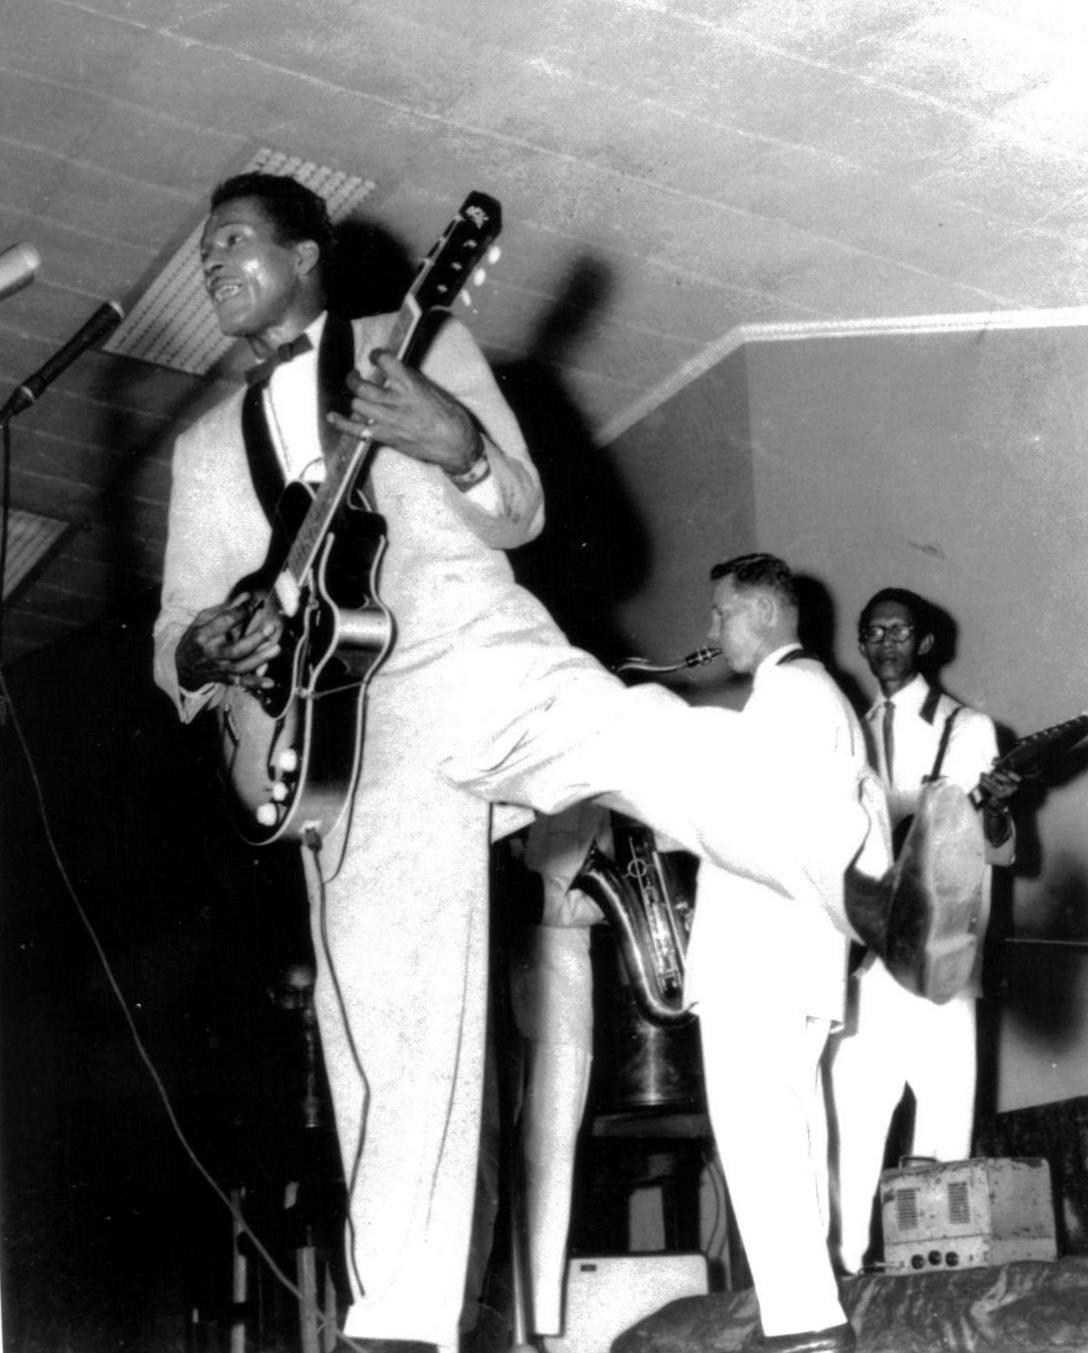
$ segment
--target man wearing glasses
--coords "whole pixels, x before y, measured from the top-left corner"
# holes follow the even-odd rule
[[[840,1259],[845,1272],[860,1272],[869,1246],[873,1202],[883,1162],[890,1119],[908,1085],[916,1104],[908,1154],[946,1161],[970,1157],[976,1082],[976,999],[978,995],[978,965],[968,986],[940,1006],[897,984],[878,957],[868,953],[854,976],[847,1026],[832,1046],[832,1088],[837,1126]],[[1013,772],[990,772],[998,751],[993,720],[949,697],[922,673],[935,645],[933,610],[921,597],[905,589],[887,588],[872,596],[859,616],[859,646],[881,693],[864,718],[871,760],[885,788],[894,836],[901,841],[926,781],[944,776],[966,791],[980,790],[987,863],[1002,865],[1012,863],[1016,838],[1007,804],[1020,779]],[[985,871],[981,932],[988,918],[990,868]]]

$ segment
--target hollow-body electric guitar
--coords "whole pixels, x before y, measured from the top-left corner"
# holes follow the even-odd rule
[[[255,597],[246,625],[250,631],[272,619],[282,623],[281,652],[264,673],[272,681],[268,689],[229,688],[218,714],[220,755],[233,818],[242,837],[253,845],[328,835],[349,808],[361,766],[366,691],[369,680],[388,654],[394,641],[394,618],[377,594],[378,573],[386,542],[384,519],[369,506],[361,487],[373,448],[370,440],[343,435],[326,459],[325,479],[317,486],[289,482],[276,507],[269,555],[257,573],[240,581],[231,594]],[[447,308],[488,255],[502,225],[499,203],[483,193],[471,193],[420,267],[397,316],[387,347],[406,363],[417,363],[425,349],[424,319]]]

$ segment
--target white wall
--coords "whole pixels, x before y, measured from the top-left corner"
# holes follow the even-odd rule
[[[747,345],[748,399],[758,544],[823,581],[837,605],[837,660],[861,681],[869,679],[854,643],[853,623],[864,600],[882,585],[908,586],[944,606],[960,627],[956,657],[944,674],[945,685],[1019,737],[1088,708],[1088,330],[1064,329],[822,339]],[[1088,1094],[1088,972],[1080,949],[1038,946],[1018,950],[1008,972],[1014,983],[1001,1041],[999,1108]],[[1014,885],[1014,917],[1017,935],[1088,938],[1088,777],[1088,771],[1052,792],[1025,828],[1023,864]],[[1041,1020],[1024,1005],[1024,997],[1060,986],[1064,998]]]

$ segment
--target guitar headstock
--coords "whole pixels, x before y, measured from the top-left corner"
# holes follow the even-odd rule
[[[480,266],[486,261],[494,262],[499,253],[493,247],[502,225],[501,206],[497,200],[481,192],[473,192],[468,195],[458,211],[421,265],[409,291],[409,297],[419,310],[448,309],[471,279],[481,285],[485,276]]]

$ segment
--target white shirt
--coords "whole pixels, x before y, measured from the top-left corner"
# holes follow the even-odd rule
[[[969,793],[977,786],[981,775],[991,767],[998,751],[993,721],[980,711],[961,705],[942,692],[937,697],[931,719],[923,718],[923,710],[933,689],[919,673],[893,696],[893,763],[890,776],[886,762],[883,735],[885,697],[879,698],[866,714],[876,769],[887,792],[889,810],[893,826],[914,813],[922,784],[932,772],[948,717],[957,709],[948,744],[939,773]]]

